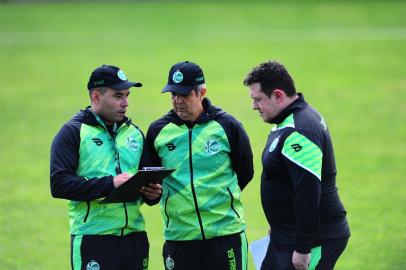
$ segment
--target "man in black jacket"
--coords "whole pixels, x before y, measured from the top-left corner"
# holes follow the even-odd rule
[[[336,184],[336,169],[333,148],[329,132],[322,116],[305,101],[302,93],[297,93],[293,80],[283,65],[275,61],[268,61],[254,68],[247,76],[244,81],[244,85],[248,86],[253,103],[253,109],[258,110],[264,122],[275,124],[269,137],[262,156],[263,171],[261,178],[261,199],[264,212],[271,228],[271,240],[261,270],[295,269],[300,270],[313,269],[324,270],[333,268],[338,258],[345,248],[350,234],[349,228],[346,218],[346,212],[338,196]]]

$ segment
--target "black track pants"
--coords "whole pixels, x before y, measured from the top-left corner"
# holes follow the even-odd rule
[[[165,268],[167,270],[242,270],[247,270],[247,254],[248,246],[244,231],[243,233],[226,236],[218,237],[206,240],[178,241],[166,241],[163,248],[163,257]]]
[[[149,245],[146,233],[144,232],[136,232],[125,236],[103,235],[83,235],[71,236],[71,265],[73,270],[85,270],[89,269],[112,270],[144,270],[148,269],[148,259]]]
[[[342,253],[346,247],[349,238],[340,238],[338,239],[333,239],[326,242],[321,245],[321,255],[318,260],[315,270],[330,270],[334,269],[335,264]],[[261,267],[261,270],[296,270],[292,263],[292,252],[277,250],[271,241],[268,247],[267,252]]]

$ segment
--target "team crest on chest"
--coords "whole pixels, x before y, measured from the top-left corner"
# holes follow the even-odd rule
[[[220,144],[217,140],[213,139],[209,139],[206,143],[205,145],[205,149],[207,153],[211,155],[215,154],[220,151]]]
[[[127,145],[128,149],[132,150],[133,151],[137,151],[139,148],[140,147],[138,142],[133,137],[129,137],[128,139],[127,137]]]
[[[272,152],[276,147],[279,141],[280,136],[279,138],[279,136],[273,140],[269,148],[269,152]]]

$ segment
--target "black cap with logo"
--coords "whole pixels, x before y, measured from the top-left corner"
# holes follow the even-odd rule
[[[132,82],[128,81],[124,72],[118,67],[110,65],[102,65],[94,70],[91,75],[87,86],[88,90],[99,87],[109,87],[114,89],[119,90],[127,89],[131,87],[140,87],[143,85],[139,82]]]
[[[188,61],[184,61],[176,64],[172,66],[169,72],[168,81],[167,85],[163,88],[162,93],[167,92],[173,92],[186,95],[190,93],[191,90],[195,88],[195,86],[200,85],[205,83],[204,75],[202,69],[196,64]]]

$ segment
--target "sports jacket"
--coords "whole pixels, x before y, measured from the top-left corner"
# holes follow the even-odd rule
[[[332,142],[325,121],[319,113],[305,102],[303,96],[299,93],[299,98],[279,114],[274,121],[277,125],[272,129],[262,155],[263,172],[261,178],[261,197],[263,209],[272,231],[271,235],[273,243],[281,249],[303,253],[310,253],[310,249],[326,240],[335,238],[348,237],[350,233],[346,218],[346,212],[338,196],[336,184],[336,169]]]
[[[127,118],[122,122],[116,125],[109,131],[102,120],[88,108],[78,113],[67,123],[61,129],[54,139],[51,148],[50,175],[51,192],[53,197],[69,199],[70,234],[75,235],[95,234],[100,235],[124,235],[136,231],[144,231],[144,220],[139,208],[143,202],[142,197],[133,202],[103,204],[99,201],[114,189],[113,177],[123,172],[135,173],[139,167],[149,165],[148,146],[144,143],[145,139],[141,131]]]
[[[235,118],[218,108],[211,105],[207,98],[203,100],[204,111],[197,121],[193,124],[185,122],[179,118],[173,110],[166,115],[151,124],[147,133],[147,140],[155,159],[154,163],[177,170],[163,180],[163,195],[160,202],[161,210],[164,221],[164,235],[166,240],[202,240],[242,232],[245,228],[245,222],[243,218],[243,208],[240,198],[241,191],[253,177],[253,163],[252,153],[248,137],[242,126]]]

